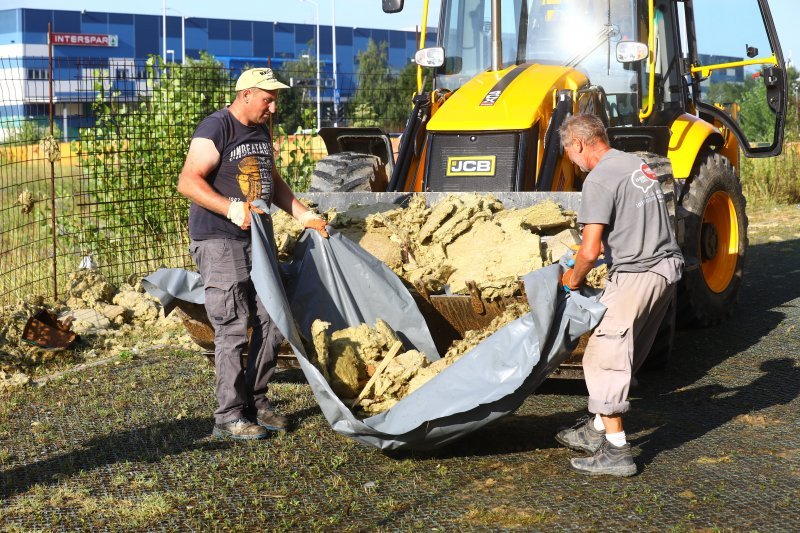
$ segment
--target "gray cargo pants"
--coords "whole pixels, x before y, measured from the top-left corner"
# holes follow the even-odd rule
[[[191,242],[190,251],[204,282],[205,308],[215,332],[216,397],[219,405],[214,414],[215,423],[221,424],[243,417],[245,410],[260,409],[267,406],[266,394],[268,382],[275,370],[277,350],[283,338],[258,297],[250,277],[252,262],[250,242],[227,239],[211,239]],[[248,339],[247,335],[248,323],[253,325],[252,336],[249,343],[247,368],[243,369],[241,356]]]
[[[608,281],[600,300],[608,309],[589,340],[583,358],[583,367],[585,380],[589,394],[588,411],[607,416],[621,414],[628,411],[630,407],[628,399],[631,377],[640,367],[650,350],[670,304],[676,293],[677,279],[670,279],[651,271],[638,273],[614,273]]]

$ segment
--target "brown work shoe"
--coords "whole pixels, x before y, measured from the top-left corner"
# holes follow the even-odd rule
[[[269,433],[261,426],[243,418],[239,418],[223,424],[215,424],[212,433],[213,436],[219,438],[228,438],[238,440],[252,440],[265,438]]]
[[[268,404],[266,408],[258,409],[255,414],[249,416],[250,420],[263,428],[273,431],[284,431],[288,429],[289,425],[289,421],[287,417],[277,414],[271,406]]]

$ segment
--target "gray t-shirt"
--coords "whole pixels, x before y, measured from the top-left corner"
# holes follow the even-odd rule
[[[603,240],[606,258],[610,264],[609,272],[644,272],[650,270],[658,271],[665,265],[659,265],[665,258],[676,258],[670,262],[679,269],[682,262],[682,255],[675,239],[661,187],[656,175],[639,157],[611,148],[588,175],[583,185],[578,220],[580,224],[604,223]]]

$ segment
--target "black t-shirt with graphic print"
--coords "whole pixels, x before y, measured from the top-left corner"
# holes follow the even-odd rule
[[[204,138],[212,141],[220,155],[220,163],[207,178],[210,185],[219,193],[232,200],[251,201],[262,199],[271,206],[273,191],[272,171],[274,163],[273,149],[268,130],[261,126],[247,126],[243,124],[232,115],[227,107],[210,115],[199,124],[192,138]],[[227,238],[239,240],[249,240],[250,233],[239,228],[224,216],[208,210],[192,202],[190,207],[189,224],[190,237],[194,240],[202,240],[218,238]]]

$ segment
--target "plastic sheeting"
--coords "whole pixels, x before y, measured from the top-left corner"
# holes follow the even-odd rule
[[[515,410],[568,355],[580,337],[598,324],[606,309],[594,299],[573,294],[567,297],[559,287],[562,266],[554,265],[532,272],[523,278],[527,297],[533,311],[500,329],[421,387],[381,414],[364,419],[357,418],[335,394],[320,372],[306,357],[300,334],[310,339],[310,327],[315,318],[331,322],[333,331],[365,323],[372,325],[380,317],[393,327],[408,348],[423,351],[432,361],[439,357],[429,331],[410,294],[393,272],[350,240],[334,232],[327,240],[314,231],[307,231],[296,248],[294,261],[284,265],[277,262],[270,217],[264,217],[253,222],[253,267],[251,276],[259,297],[296,354],[302,370],[330,426],[339,433],[363,443],[387,450],[415,449],[426,450],[443,446]],[[175,306],[175,298],[198,303],[203,301],[202,285],[198,274],[178,269],[163,269],[145,278],[145,288],[160,299],[167,310]]]

